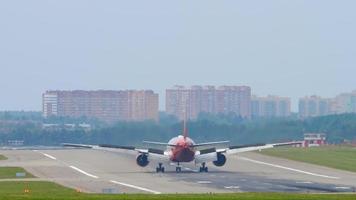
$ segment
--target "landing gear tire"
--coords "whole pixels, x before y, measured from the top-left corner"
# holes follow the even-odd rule
[[[199,171],[202,172],[208,172],[208,167],[200,167]]]
[[[181,167],[176,167],[176,172],[179,173],[181,172]]]
[[[199,172],[208,172],[208,167],[205,166],[205,163],[202,163],[202,165],[199,170]]]
[[[158,173],[160,172],[164,173],[165,172],[165,168],[163,167],[159,168],[158,166],[156,169],[157,174]]]
[[[159,163],[159,165],[156,169],[157,174],[158,173],[160,172],[164,173],[165,171],[165,169],[162,165],[162,163]]]

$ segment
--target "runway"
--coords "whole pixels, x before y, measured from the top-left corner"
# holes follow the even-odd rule
[[[279,192],[314,193],[355,192],[356,184],[356,173],[349,172],[293,161],[266,156],[255,153],[245,153],[229,157],[226,166],[219,168],[212,165],[208,165],[210,173],[200,173],[195,170],[200,167],[193,164],[184,165],[181,173],[175,173],[175,166],[165,166],[166,170],[164,174],[155,172],[156,163],[152,162],[145,168],[138,167],[135,161],[136,153],[123,150],[110,152],[87,149],[57,149],[55,150],[0,150],[0,154],[7,156],[8,160],[0,161],[0,166],[21,166],[42,180],[49,180],[84,192],[95,193],[150,193],[154,194],[167,193],[205,193],[238,192]]]

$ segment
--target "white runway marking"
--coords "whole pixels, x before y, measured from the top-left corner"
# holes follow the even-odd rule
[[[295,182],[298,184],[310,184],[314,183],[309,181],[306,181],[302,182]]]
[[[37,150],[33,150],[34,152],[38,152],[47,157],[53,160],[57,160],[57,158],[55,158],[55,157],[45,153],[41,152]]]
[[[225,189],[239,189],[241,187],[237,186],[224,186]]]
[[[335,189],[340,189],[347,190],[352,188],[349,187],[335,187]]]
[[[98,177],[94,175],[88,173],[74,166],[68,166],[71,168],[81,173],[90,177],[95,178],[97,179]]]
[[[209,184],[213,182],[209,181],[197,181],[197,183],[202,184]]]
[[[110,182],[116,184],[124,186],[129,187],[140,190],[155,194],[161,194],[161,192],[156,191],[141,187],[129,184],[116,181],[111,180]]]
[[[44,153],[42,153],[43,155],[51,159],[56,160],[58,159],[48,154]]]
[[[326,178],[333,179],[340,179],[340,177],[329,176],[327,175],[319,174],[305,171],[292,168],[279,165],[268,163],[251,159],[244,157],[238,157],[243,160],[248,161],[255,163],[269,166],[282,169],[288,170],[292,171],[309,175],[314,176]]]

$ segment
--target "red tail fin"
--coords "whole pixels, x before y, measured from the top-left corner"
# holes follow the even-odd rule
[[[185,108],[184,113],[183,128],[183,136],[185,140],[188,136],[187,125],[186,126],[187,116],[187,112]]]
[[[183,124],[183,136],[184,138],[188,137],[188,135],[186,123],[186,119],[184,119]]]

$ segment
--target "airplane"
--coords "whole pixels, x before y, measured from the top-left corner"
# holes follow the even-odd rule
[[[227,160],[226,154],[227,155],[259,150],[283,146],[294,145],[298,145],[302,143],[301,141],[292,142],[269,144],[258,144],[234,146],[230,146],[227,148],[216,148],[216,145],[228,144],[230,141],[222,141],[202,143],[195,143],[192,139],[188,137],[188,134],[185,121],[184,122],[183,134],[173,138],[167,143],[148,141],[143,141],[143,143],[152,145],[167,146],[166,150],[151,148],[144,149],[131,146],[109,145],[111,144],[93,145],[65,143],[61,144],[66,147],[87,148],[101,150],[105,150],[120,149],[134,151],[138,153],[136,160],[137,165],[141,167],[147,167],[151,160],[159,160],[158,165],[156,168],[156,172],[164,173],[165,169],[163,164],[175,164],[177,173],[182,172],[181,163],[188,163],[193,162],[197,165],[200,164],[199,172],[208,172],[208,168],[206,164],[211,161],[215,166],[220,167],[224,166]]]

